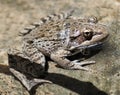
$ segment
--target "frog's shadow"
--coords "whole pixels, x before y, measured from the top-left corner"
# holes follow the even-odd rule
[[[94,83],[81,81],[80,80],[73,78],[70,77],[62,74],[54,73],[49,73],[49,74],[46,79],[52,82],[54,82],[52,83],[63,87],[76,93],[79,95],[109,95],[105,92],[100,90],[96,87],[92,84]],[[31,94],[29,95],[35,95],[36,91],[36,89],[39,85],[39,84],[35,86],[34,86],[29,93]]]
[[[79,79],[72,78],[68,76],[66,76],[62,74],[50,73],[48,77],[49,80],[53,82],[53,83],[61,86],[68,89],[81,95],[107,95],[105,92],[101,91],[90,82],[86,82],[78,80]],[[61,81],[62,79],[62,83]],[[64,79],[64,83],[63,81]]]

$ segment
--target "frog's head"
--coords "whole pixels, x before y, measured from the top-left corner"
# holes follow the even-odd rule
[[[83,49],[88,47],[92,47],[96,48],[94,47],[98,48],[98,45],[101,45],[108,36],[108,31],[106,26],[101,24],[95,23],[97,24],[93,23],[80,23],[80,26],[76,28],[73,29],[76,29],[69,32],[71,32],[70,37],[69,46],[70,44],[70,50],[74,50],[76,49],[77,51],[81,50],[81,48]]]

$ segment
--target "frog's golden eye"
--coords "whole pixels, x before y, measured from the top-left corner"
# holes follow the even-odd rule
[[[85,29],[83,32],[83,36],[84,36],[86,40],[90,40],[93,36],[93,30],[88,28],[89,29]]]

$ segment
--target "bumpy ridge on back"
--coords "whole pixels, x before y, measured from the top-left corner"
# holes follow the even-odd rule
[[[68,12],[63,12],[59,14],[55,14],[49,15],[47,17],[39,19],[41,20],[32,24],[27,27],[26,27],[21,31],[20,32],[20,36],[23,36],[29,33],[36,28],[45,23],[49,21],[53,21],[52,20],[54,21],[54,18],[60,19],[66,19],[70,17],[74,11],[75,10],[72,10]],[[55,20],[56,20],[57,19],[55,19]]]

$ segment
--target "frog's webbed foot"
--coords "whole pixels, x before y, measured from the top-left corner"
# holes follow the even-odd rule
[[[85,65],[94,64],[96,62],[94,61],[85,61],[79,62],[79,60],[73,60],[75,61],[71,61],[71,65],[70,69],[76,69],[81,70],[90,71],[92,70],[83,66]]]
[[[43,79],[34,78],[30,79],[25,76],[25,75],[18,71],[12,68],[10,68],[10,70],[15,77],[26,87],[29,92],[34,86],[35,86],[39,84],[48,83],[53,83],[51,81]]]

